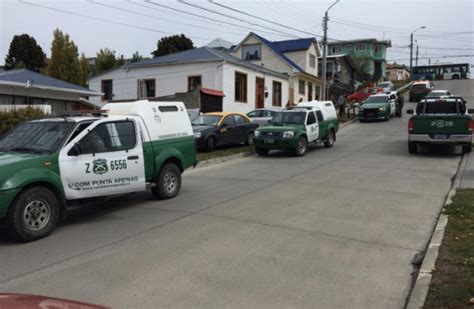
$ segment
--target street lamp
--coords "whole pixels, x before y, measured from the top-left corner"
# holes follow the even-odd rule
[[[326,75],[327,67],[326,69],[327,63],[327,34],[328,14],[329,10],[339,2],[341,0],[336,0],[335,2],[331,4],[327,10],[326,9],[324,20],[324,24],[323,29],[324,27],[323,48],[323,53],[322,74],[322,78],[320,96],[322,101],[326,100]]]
[[[424,26],[422,26],[412,31],[410,37],[410,78],[413,79],[413,65],[412,67],[413,61],[413,35],[416,31],[427,28]]]

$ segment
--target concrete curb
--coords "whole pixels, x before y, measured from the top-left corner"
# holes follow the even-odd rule
[[[448,222],[448,215],[441,214],[438,218],[437,222],[424,256],[423,261],[419,270],[418,275],[408,300],[406,307],[408,309],[416,309],[423,308],[428,292],[432,276],[432,273],[435,268],[435,264],[439,253],[439,249],[443,240],[446,226]],[[444,203],[444,207],[452,203],[452,199],[456,193],[456,189],[459,188],[463,172],[466,165],[468,156],[463,156],[451,188],[447,195],[446,199]]]
[[[342,129],[358,121],[358,118],[355,118],[351,120],[345,122],[340,125],[340,129]]]

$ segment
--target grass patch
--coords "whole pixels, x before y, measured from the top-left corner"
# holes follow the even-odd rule
[[[243,146],[239,147],[224,147],[212,152],[199,152],[197,155],[198,160],[201,161],[222,157],[248,152],[255,152],[255,147],[253,146]]]
[[[436,263],[427,298],[425,303],[424,308],[473,308],[474,304],[469,304],[471,298],[474,298],[474,189],[458,189],[454,198],[453,203],[446,207],[444,213],[450,216],[449,218],[444,237]]]

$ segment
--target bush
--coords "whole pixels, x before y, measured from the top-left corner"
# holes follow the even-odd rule
[[[0,112],[0,135],[6,132],[19,123],[28,120],[47,116],[43,112],[37,109],[30,107],[26,108],[8,112]]]

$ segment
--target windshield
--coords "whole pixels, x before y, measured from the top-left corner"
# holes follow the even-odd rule
[[[273,118],[272,121],[273,124],[303,124],[305,123],[306,113],[304,112],[277,112]]]
[[[214,126],[218,124],[222,116],[218,115],[200,115],[192,121],[193,126],[194,125],[197,125]]]
[[[443,91],[433,91],[435,92],[431,92],[430,95],[429,93],[427,97],[435,97],[446,96],[447,94],[447,92]]]
[[[75,124],[71,122],[44,121],[38,122],[24,122],[15,127],[4,135],[0,137],[0,151],[34,152],[49,152],[51,153],[57,151],[71,131]]]
[[[442,101],[428,102],[424,101],[419,103],[416,109],[418,114],[465,114],[466,110],[465,104],[459,101]]]
[[[389,83],[381,83],[377,86],[381,87],[385,87],[383,88],[390,86]]]
[[[387,103],[388,101],[388,96],[369,96],[365,102],[365,104],[376,103]]]

